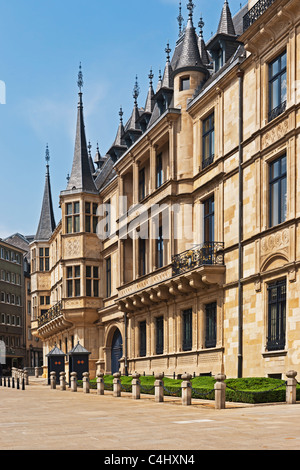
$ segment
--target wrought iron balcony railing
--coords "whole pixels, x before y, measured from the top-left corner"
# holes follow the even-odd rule
[[[285,112],[286,108],[286,106],[287,102],[285,101],[278,106],[272,110],[268,113],[268,118],[269,122],[271,121],[281,114]]]
[[[211,165],[214,161],[214,155],[212,155],[210,156],[202,161],[202,169],[204,169]]]
[[[41,315],[38,319],[38,325],[39,329],[42,325],[43,326],[51,321],[56,318],[60,316],[61,314],[62,303],[60,302],[59,302],[56,304],[48,310],[45,314]]]
[[[224,243],[220,242],[207,242],[202,245],[197,246],[180,254],[176,255],[172,257],[172,268],[173,276],[184,273],[191,270],[204,265],[224,265]]]
[[[256,4],[252,7],[244,17],[243,20],[243,27],[244,33],[265,11],[277,0],[258,0]]]

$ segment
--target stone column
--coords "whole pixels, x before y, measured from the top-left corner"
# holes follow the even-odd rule
[[[89,372],[85,372],[84,374],[83,372],[83,392],[86,393],[90,393],[90,389],[89,376]]]
[[[113,380],[113,396],[116,397],[121,397],[121,382],[120,378],[121,374],[118,372],[113,375],[114,379]]]
[[[293,370],[291,370],[286,373],[286,375],[288,378],[286,388],[286,403],[289,404],[295,404],[296,402],[296,392],[297,380],[294,378],[297,376],[297,372]]]
[[[104,373],[100,372],[98,372],[97,375],[97,395],[104,395],[104,381],[103,376],[104,378]]]
[[[215,377],[216,383],[214,387],[215,391],[215,409],[225,409],[225,398],[226,384],[223,382],[226,378],[226,376],[222,374],[217,374]]]
[[[51,389],[56,389],[56,372],[51,372],[50,375],[50,385]]]
[[[163,374],[161,373],[159,373],[155,375],[156,380],[154,384],[155,388],[155,402],[163,402],[164,400],[164,391],[163,386],[164,388],[163,378]]]
[[[182,391],[182,405],[185,406],[190,406],[192,401],[192,389],[191,380],[192,376],[189,374],[183,374],[182,377],[183,381],[181,385]]]
[[[60,389],[61,391],[65,391],[66,389],[66,373],[64,372],[60,372]]]
[[[140,374],[139,374],[136,372],[134,372],[132,376],[133,377],[132,382],[132,398],[136,400],[140,399],[140,385],[141,387],[140,378]]]
[[[73,392],[77,392],[77,374],[76,372],[72,372],[71,375],[71,391]]]

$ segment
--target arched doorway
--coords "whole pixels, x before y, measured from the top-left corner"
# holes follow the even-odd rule
[[[112,374],[119,372],[119,362],[121,358],[123,355],[123,350],[122,337],[120,332],[117,328],[112,339],[111,354],[111,370]]]

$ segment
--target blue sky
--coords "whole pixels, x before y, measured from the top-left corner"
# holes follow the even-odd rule
[[[37,228],[43,195],[45,170],[45,148],[48,143],[51,157],[50,166],[53,200],[57,223],[60,217],[58,204],[60,191],[66,189],[66,175],[71,172],[74,147],[77,104],[77,74],[80,61],[84,76],[84,86],[83,93],[87,139],[91,141],[93,157],[98,141],[101,154],[105,154],[116,136],[119,119],[118,112],[122,104],[125,121],[129,118],[133,105],[132,91],[137,74],[140,87],[139,105],[144,107],[149,81],[148,76],[151,66],[154,74],[154,88],[157,82],[159,69],[164,69],[166,55],[164,51],[168,41],[173,51],[178,34],[178,17],[179,0],[116,0],[108,2],[101,0],[0,0],[0,80],[6,85],[6,104],[0,104],[0,239],[13,233],[34,234]],[[204,21],[204,39],[207,40],[216,32],[224,0],[195,0],[194,23],[196,27],[202,13]],[[247,0],[228,0],[233,15]],[[182,12],[186,22],[188,15],[186,7],[187,0],[182,1]]]

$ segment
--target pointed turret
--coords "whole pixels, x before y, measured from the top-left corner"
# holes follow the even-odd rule
[[[46,151],[46,173],[44,193],[40,219],[37,232],[34,240],[40,241],[49,240],[56,226],[53,208],[51,189],[49,165],[50,157],[48,145],[47,144]]]
[[[175,72],[176,74],[186,70],[195,70],[207,72],[203,64],[200,55],[198,44],[198,38],[193,23],[193,13],[194,5],[192,0],[188,3],[189,17],[187,25],[185,32],[181,51],[179,59],[177,63]]]
[[[133,92],[134,104],[134,106],[132,114],[127,127],[128,130],[134,130],[134,131],[138,130],[137,121],[138,123],[139,115],[138,102],[137,102],[140,91],[139,85],[138,82],[138,78],[136,75],[136,79]]]
[[[162,81],[161,87],[164,88],[173,88],[172,73],[173,72],[172,69],[170,61],[170,55],[171,51],[169,43],[168,43],[166,48],[165,51],[167,55],[166,64]]]
[[[154,98],[153,81],[154,76],[151,68],[148,78],[149,77],[150,82],[149,83],[149,88],[146,101],[145,108],[145,113],[152,113],[153,111],[154,105],[153,96]]]
[[[205,24],[202,17],[201,17],[198,24],[199,28],[200,28],[199,35],[198,43],[200,55],[203,65],[205,65],[207,67],[209,66],[211,61],[210,60],[205,44],[203,37],[203,29]]]
[[[66,190],[75,190],[83,192],[97,192],[97,191],[91,171],[88,151],[85,130],[83,110],[82,91],[83,81],[81,69],[81,64],[78,76],[79,97],[77,121],[76,136],[74,155],[72,171],[68,185]]]
[[[234,36],[236,35],[235,29],[233,24],[232,17],[228,2],[229,1],[225,0],[224,3],[218,28],[217,33],[218,34],[224,34]]]
[[[235,30],[229,6],[228,2],[229,1],[225,0],[222,11],[217,32],[208,42],[206,45],[207,50],[209,51],[212,57],[214,64],[214,69],[216,73],[229,59],[236,51],[240,44],[237,40],[237,36]]]
[[[106,157],[102,157],[99,149],[99,145],[97,142],[97,147],[96,154],[94,159],[94,163],[96,166],[96,171],[100,170],[107,159]]]

